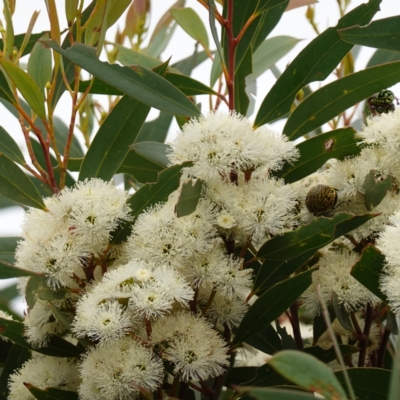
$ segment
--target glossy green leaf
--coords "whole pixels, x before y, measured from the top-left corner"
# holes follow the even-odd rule
[[[0,237],[0,262],[4,262],[10,264],[14,264],[15,260],[15,252],[18,242],[22,238],[18,237]]]
[[[168,153],[171,149],[170,145],[162,143],[147,141],[135,143],[129,147],[134,151],[134,152],[161,167],[165,168],[170,162],[167,156]]]
[[[262,331],[251,337],[246,340],[246,344],[247,344],[267,354],[272,355],[281,350],[282,350],[282,345],[280,336],[278,334],[271,324]]]
[[[237,389],[241,393],[250,395],[252,399],[253,398],[259,400],[315,400],[315,396],[311,394],[298,391],[294,390],[281,389],[271,388],[253,388],[241,387]]]
[[[196,41],[199,42],[207,51],[209,48],[209,44],[208,35],[205,27],[203,22],[195,11],[191,8],[171,8],[171,14],[175,20],[184,31]]]
[[[249,338],[264,330],[266,326],[270,324],[289,308],[292,303],[297,300],[300,295],[311,285],[311,274],[313,271],[311,269],[279,283],[268,290],[264,294],[258,298],[245,315],[240,324],[234,339],[234,344],[244,342]]]
[[[196,47],[193,54],[183,59],[182,59],[171,65],[171,67],[175,68],[185,75],[190,76],[190,75],[194,68],[195,68],[202,63],[208,59],[208,57],[205,51],[197,51]]]
[[[283,261],[292,259],[310,250],[320,248],[331,242],[335,237],[335,231],[340,224],[352,220],[355,216],[344,213],[339,213],[332,218],[320,217],[313,220],[308,224],[301,227],[294,231],[287,232],[282,235],[276,236],[262,245],[258,252],[257,257],[272,260],[279,260]]]
[[[4,128],[0,126],[0,152],[5,154],[8,158],[22,166],[25,162],[23,155],[19,147],[12,137],[8,133]]]
[[[64,50],[57,45],[54,41],[46,41],[45,43],[68,59],[95,76],[126,94],[147,105],[170,113],[192,117],[200,114],[198,108],[180,91],[167,81],[155,73],[140,66],[126,67],[122,67],[116,64],[112,65],[98,60],[95,50],[80,43],[76,43],[68,49]]]
[[[166,26],[162,26],[158,32],[151,38],[150,42],[144,52],[150,56],[160,58],[161,54],[166,48],[168,44],[173,36],[177,26],[178,26],[175,22],[170,25]],[[181,71],[185,74],[187,72]]]
[[[127,202],[133,211],[132,215],[134,219],[147,208],[161,202],[166,202],[170,194],[179,188],[181,174],[183,168],[192,165],[188,162],[180,165],[175,165],[166,169],[159,173],[158,181],[155,183],[148,183],[143,186],[129,198]],[[130,233],[131,229],[131,222],[113,234],[113,243],[120,243],[125,240]]]
[[[272,367],[267,364],[265,364],[260,367],[237,367],[230,370],[225,382],[226,387],[235,387],[239,385],[246,386],[259,386],[268,387],[282,385],[288,385],[291,383],[276,372]]]
[[[355,137],[355,132],[353,128],[342,128],[319,135],[300,143],[296,147],[299,151],[300,155],[299,159],[293,164],[285,163],[282,169],[274,174],[279,178],[283,178],[286,183],[293,183],[315,172],[327,161],[332,158],[342,160],[349,156],[360,154],[361,149]]]
[[[354,328],[349,314],[349,311],[345,309],[344,303],[339,304],[339,299],[335,291],[332,291],[331,295],[332,305],[337,319],[344,329],[345,329],[350,332],[354,332]]]
[[[388,400],[388,392],[390,376],[390,371],[388,370],[377,368],[350,368],[346,370],[357,399],[364,400]],[[343,371],[336,371],[334,374],[342,385],[344,387],[346,387]]]
[[[257,114],[254,125],[257,127],[281,117],[287,113],[290,109],[298,91],[309,83],[316,81],[323,81],[337,66],[342,59],[351,49],[352,45],[342,41],[337,33],[337,29],[341,29],[359,24],[362,25],[368,24],[372,18],[379,9],[380,0],[370,0],[367,4],[363,4],[355,8],[340,19],[336,27],[330,27],[317,37],[304,49],[299,54],[290,64],[282,74],[275,84],[264,99]]]
[[[188,76],[180,74],[176,74],[168,72],[164,78],[188,96],[202,95],[204,94],[213,95],[217,95],[216,92],[206,85]]]
[[[38,41],[34,46],[31,52],[28,62],[27,70],[28,74],[32,77],[43,94],[46,83],[51,82],[52,74],[52,58],[51,49],[46,46],[42,43]],[[49,39],[47,34],[41,39],[44,40]]]
[[[170,126],[172,121],[173,116],[169,113],[161,112],[159,116],[155,119],[151,121],[145,123],[142,127],[136,139],[135,143],[147,141],[151,141],[155,142],[164,143],[166,139],[168,132]]]
[[[312,346],[308,347],[305,347],[303,350],[304,353],[311,355],[326,364],[336,359],[336,354],[333,346],[328,349],[323,349],[318,346]],[[343,356],[350,356],[355,353],[359,352],[359,348],[349,345],[339,344],[339,347]]]
[[[351,74],[324,86],[307,97],[294,111],[289,118],[284,128],[283,133],[293,140],[305,134],[322,125],[352,106],[381,90],[391,86],[400,81],[400,62],[394,62],[389,64],[373,67]]]
[[[261,266],[253,283],[252,294],[256,294],[267,289],[276,284],[288,278],[291,274],[295,272],[309,260],[315,254],[315,249],[312,249],[290,260],[280,261],[282,260],[272,260],[266,259]]]
[[[264,40],[254,53],[252,58],[253,60],[253,71],[249,78],[252,79],[256,79],[284,56],[295,47],[295,45],[301,40],[296,38],[288,36],[277,36]]]
[[[266,0],[262,2],[258,2],[256,9],[257,12],[263,12],[268,11],[268,10],[279,6],[286,3],[285,0]]]
[[[341,39],[349,43],[395,51],[400,51],[400,33],[399,29],[400,19],[400,15],[377,20],[372,22],[366,26],[359,26],[338,30]]]
[[[118,170],[117,173],[124,173],[130,175],[137,181],[141,183],[146,183],[157,182],[159,172],[161,172],[164,168],[153,162],[147,159],[133,151],[130,151]]]
[[[50,33],[46,31],[43,31],[43,32],[31,34],[27,43],[22,53],[22,56],[29,54],[32,50],[37,41],[38,40],[43,37],[46,33]],[[16,35],[15,34],[14,41],[14,47],[18,50],[20,49],[25,37],[25,33],[22,34]],[[0,39],[0,48],[3,48],[4,44],[3,43],[3,39]]]
[[[11,374],[15,373],[16,370],[22,367],[22,365],[31,357],[31,352],[27,349],[16,344],[13,344],[9,353],[8,354],[3,370],[0,376],[0,398],[7,399],[9,394],[8,385],[8,380]]]
[[[6,156],[0,152],[0,193],[19,203],[29,206],[41,209],[45,209],[45,205],[40,195],[32,182],[17,165]]]
[[[366,68],[378,65],[395,61],[400,61],[400,52],[380,49],[379,49],[374,52],[374,53],[368,62]]]
[[[153,57],[148,55],[143,52],[135,50],[136,49],[127,48],[121,45],[115,43],[114,46],[118,51],[117,54],[117,59],[121,64],[125,66],[129,66],[137,64],[148,69],[152,69],[158,66],[161,62],[159,58]],[[179,74],[179,71],[172,67],[168,67],[168,71],[173,71]]]
[[[197,207],[198,202],[200,198],[204,181],[200,179],[195,180],[197,181],[190,180],[184,183],[182,186],[179,198],[177,203],[175,206],[175,210],[178,217],[181,217],[189,215],[195,211]]]
[[[0,71],[0,97],[12,103],[14,102],[14,96],[10,88],[7,80],[2,71]]]
[[[271,366],[287,379],[307,390],[315,393],[319,393],[329,399],[347,400],[345,391],[331,370],[323,363],[310,355],[297,351],[291,351],[287,350],[277,354],[268,362]]]
[[[79,398],[76,392],[69,391],[65,391],[57,388],[53,388],[49,387],[43,390],[29,383],[24,383],[27,388],[36,399],[41,400],[78,400]]]
[[[246,79],[252,72],[252,57],[251,48],[248,48],[248,50],[245,54],[239,67],[236,71],[234,76],[235,82],[234,90],[235,96],[235,107],[236,111],[243,115],[247,115],[249,107],[250,102],[249,97],[246,91]]]
[[[1,259],[0,262],[0,279],[6,279],[22,277],[27,276],[38,276],[39,274],[34,272],[9,265],[5,264]]]
[[[79,180],[84,180],[85,178],[96,177],[109,181],[116,172],[129,152],[129,145],[134,142],[150,110],[149,107],[128,96],[124,96],[113,109],[99,129],[83,161],[80,171]]]
[[[371,211],[375,207],[380,204],[386,195],[388,190],[392,187],[392,176],[387,174],[387,177],[381,181],[375,179],[375,175],[376,171],[372,170],[366,175],[363,186],[365,197],[364,196],[365,203],[367,210]]]
[[[25,298],[28,306],[31,310],[35,305],[37,300],[37,292],[41,290],[45,290],[49,288],[47,284],[47,278],[44,276],[34,276],[29,279],[26,286],[25,291]]]
[[[24,334],[25,328],[23,323],[21,322],[12,321],[0,318],[0,334],[11,340],[15,343],[23,347],[37,352],[43,354],[56,357],[78,357],[83,351],[69,342],[57,336],[51,336],[47,343],[46,347],[34,348],[26,341]]]
[[[11,62],[3,59],[0,63],[4,69],[19,91],[33,110],[39,117],[44,118],[46,117],[46,113],[44,105],[45,103],[44,97],[42,92],[33,78],[20,68]]]
[[[380,280],[385,264],[385,257],[376,247],[369,243],[363,250],[360,258],[352,268],[351,275],[374,294],[384,302],[388,303],[387,297],[382,292],[380,288]]]

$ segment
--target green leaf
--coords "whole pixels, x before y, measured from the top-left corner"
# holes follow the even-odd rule
[[[181,217],[189,215],[195,211],[197,207],[198,202],[200,198],[204,181],[198,178],[195,182],[190,179],[189,181],[185,182],[182,186],[179,198],[175,208],[178,217]]]
[[[241,322],[234,339],[234,345],[243,342],[265,329],[265,327],[279,317],[284,311],[288,309],[293,302],[297,300],[300,295],[311,285],[311,274],[314,270],[311,269],[279,283],[271,288],[258,298],[245,315]]]
[[[242,387],[238,388],[239,393],[247,394],[254,398],[258,400],[315,400],[315,396],[311,394],[293,390],[280,389],[272,388],[255,388]]]
[[[341,38],[341,39],[349,43],[378,48],[389,50],[400,51],[400,31],[399,33],[400,16],[395,16],[372,21],[369,25],[360,27],[361,26],[337,30]]]
[[[8,75],[22,95],[33,110],[38,116],[44,119],[46,117],[46,113],[44,105],[45,103],[44,97],[42,92],[33,78],[20,68],[11,62],[3,59],[0,63]]]
[[[372,18],[379,9],[380,0],[370,0],[367,4],[363,4],[357,7],[340,19],[336,27],[330,27],[317,37],[304,49],[299,54],[290,64],[282,74],[275,84],[264,99],[257,114],[254,125],[258,127],[268,122],[278,119],[287,113],[290,109],[298,91],[309,83],[316,81],[323,81],[337,66],[342,59],[351,49],[352,45],[342,41],[338,35],[337,30],[358,24],[363,25],[368,24]]]
[[[337,319],[344,329],[345,329],[350,332],[354,332],[354,329],[349,313],[346,309],[343,303],[339,305],[339,300],[337,295],[335,291],[332,291],[331,295],[332,305]]]
[[[372,399],[375,400],[388,400],[388,392],[390,376],[391,371],[378,368],[370,368],[349,368],[346,370],[357,399],[364,400]],[[346,385],[344,375],[342,371],[336,371],[334,374],[342,385],[344,388]]]
[[[159,116],[155,119],[149,122],[146,122],[142,127],[137,138],[136,139],[135,143],[147,141],[152,141],[161,143],[165,142],[172,119],[173,118],[172,114],[161,112]]]
[[[7,279],[20,277],[29,276],[39,276],[40,274],[34,272],[9,265],[5,264],[0,259],[0,279]]]
[[[283,178],[286,183],[293,183],[315,172],[328,160],[332,158],[342,160],[349,156],[360,154],[361,149],[355,137],[355,132],[353,128],[341,128],[314,137],[300,143],[296,147],[299,151],[300,155],[299,159],[293,164],[286,163],[283,168],[274,174],[279,178]]]
[[[246,344],[247,344],[267,354],[272,355],[281,350],[282,350],[282,346],[281,339],[275,329],[270,324],[262,331],[251,337],[246,340]]]
[[[318,346],[311,346],[309,347],[305,347],[303,350],[304,353],[311,355],[321,361],[325,363],[325,364],[332,361],[336,359],[336,354],[333,346],[328,349],[323,349]],[[339,347],[343,356],[350,356],[355,353],[359,352],[359,348],[349,345],[339,344]]]
[[[282,260],[272,260],[266,259],[259,269],[253,285],[252,294],[256,294],[267,289],[276,284],[288,278],[291,274],[295,272],[309,260],[315,254],[315,248],[310,250],[290,260],[280,261]]]
[[[205,27],[202,21],[196,12],[191,8],[172,8],[171,13],[174,19],[184,31],[196,41],[199,42],[207,51],[209,48],[209,44],[208,35]]]
[[[130,146],[132,150],[136,152],[137,154],[158,165],[164,168],[169,164],[169,160],[166,155],[171,149],[170,145],[162,143],[148,141],[136,143]]]
[[[385,88],[389,87],[400,81],[400,62],[394,62],[389,64],[368,68],[362,71],[351,74],[324,86],[307,97],[294,111],[289,118],[284,128],[283,133],[293,140],[317,128],[350,107]]]
[[[102,124],[99,129],[83,161],[80,171],[79,180],[84,180],[85,178],[96,177],[109,181],[116,172],[129,152],[129,145],[134,142],[147,116],[150,109],[149,107],[128,96],[124,96],[113,109]]]
[[[9,392],[7,385],[8,385],[8,380],[10,375],[14,373],[17,369],[21,368],[24,363],[30,358],[31,354],[29,350],[16,344],[13,344],[9,353],[2,372],[0,378],[0,398],[4,399],[8,398]]]
[[[77,42],[70,49],[64,50],[53,41],[46,41],[45,43],[68,59],[95,76],[126,94],[147,105],[170,113],[192,117],[200,114],[199,109],[180,91],[167,81],[155,73],[140,66],[122,67],[116,64],[112,65],[98,60],[95,49]]]
[[[162,171],[164,168],[153,162],[148,160],[144,157],[138,154],[134,151],[130,151],[118,170],[117,173],[124,173],[130,175],[137,181],[141,183],[157,182],[158,177],[158,173]]]
[[[182,73],[189,76],[193,70],[195,68],[202,63],[208,59],[208,57],[205,51],[197,51],[196,47],[193,54],[173,64],[172,65],[171,67],[175,68],[181,72]]]
[[[78,393],[70,391],[66,391],[56,388],[49,387],[43,390],[29,383],[24,383],[24,384],[34,397],[39,400],[79,400]]]
[[[261,44],[254,53],[252,57],[253,61],[253,71],[249,78],[254,80],[256,79],[273,65],[277,63],[281,58],[294,48],[294,46],[301,40],[296,38],[288,36],[275,36],[277,37],[270,38],[261,43]]]
[[[22,166],[25,162],[23,155],[20,149],[17,144],[4,128],[0,126],[0,152],[5,154],[8,158]]]
[[[10,88],[7,80],[2,71],[0,71],[0,97],[11,103],[15,102],[13,93],[12,92]]]
[[[185,95],[190,96],[201,95],[205,94],[212,95],[217,95],[217,93],[208,86],[190,77],[185,75],[172,73],[168,72],[165,76],[165,79],[168,81],[184,93]]]
[[[400,61],[400,52],[379,49],[375,51],[373,55],[368,62],[366,68],[378,65],[395,61]]]
[[[354,265],[351,271],[351,275],[374,294],[384,302],[388,303],[388,299],[382,292],[379,285],[381,276],[385,265],[385,257],[376,247],[369,243],[363,250],[360,258]]]
[[[8,338],[17,344],[23,347],[37,352],[43,354],[56,357],[78,357],[83,351],[69,342],[57,336],[51,336],[49,341],[47,343],[46,347],[34,348],[27,342],[24,333],[24,324],[21,322],[12,321],[0,318],[0,334]]]
[[[386,195],[388,190],[392,187],[392,176],[388,175],[384,180],[380,181],[375,181],[375,175],[376,171],[372,170],[366,175],[363,186],[365,193],[365,203],[367,210],[371,211],[375,207],[380,204]]]
[[[19,203],[29,206],[41,209],[45,209],[46,208],[40,195],[30,179],[23,172],[17,165],[6,156],[0,152],[0,193]]]
[[[400,398],[400,382],[399,378],[400,374],[400,340],[398,336],[397,338],[397,343],[395,355],[393,358],[393,365],[390,379],[389,388],[389,393],[388,400],[396,400]]]
[[[236,71],[234,76],[235,82],[234,90],[235,92],[235,107],[236,111],[243,115],[247,115],[248,110],[250,101],[248,95],[246,91],[246,79],[252,72],[252,57],[251,48],[249,47],[243,58],[239,68]]]
[[[34,34],[31,34],[27,43],[22,53],[22,56],[29,54],[32,50],[37,41],[38,40],[43,37],[46,33],[50,33],[46,31]],[[15,35],[14,40],[14,47],[18,50],[20,49],[23,42],[26,34],[24,32],[23,34]],[[0,48],[4,47],[3,41],[4,40],[0,39]]]
[[[36,42],[33,48],[30,56],[28,61],[27,72],[34,80],[42,93],[44,93],[44,90],[46,83],[51,82],[52,72],[52,57],[51,50],[41,42]],[[48,39],[48,34],[46,34],[40,39],[44,40]]]
[[[133,211],[132,215],[134,219],[147,208],[161,202],[166,202],[170,194],[179,188],[180,180],[182,169],[191,165],[190,161],[179,165],[175,165],[166,169],[159,173],[158,181],[155,183],[148,183],[143,186],[129,198],[127,202]],[[113,238],[113,243],[120,243],[125,240],[130,233],[132,223],[124,224],[126,225],[122,229],[116,232]]]
[[[347,400],[346,393],[333,373],[324,363],[307,354],[297,351],[286,350],[275,355],[269,362],[271,366],[287,379],[293,382],[303,388],[314,393],[318,393],[329,399]]]
[[[46,289],[50,288],[48,287],[46,282],[47,280],[45,276],[34,276],[36,277],[31,277],[28,281],[25,290],[25,298],[28,306],[31,310],[35,305],[37,300],[37,292],[40,290]]]
[[[308,224],[301,227],[294,231],[287,232],[282,235],[276,236],[262,245],[258,252],[257,257],[272,260],[279,260],[283,261],[292,259],[308,251],[320,248],[331,242],[335,237],[335,231],[341,223],[353,220],[355,216],[344,213],[339,213],[332,218],[320,217],[313,220]]]
[[[15,260],[15,252],[18,242],[21,238],[19,237],[0,237],[0,262],[4,262],[10,264],[14,264]]]

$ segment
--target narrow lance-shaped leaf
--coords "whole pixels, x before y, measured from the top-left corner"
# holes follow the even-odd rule
[[[143,186],[127,200],[133,211],[132,215],[134,219],[147,208],[155,204],[162,202],[166,202],[170,194],[175,190],[179,188],[181,174],[183,168],[191,165],[190,161],[182,164],[173,166],[166,169],[159,173],[158,181],[155,183],[148,183]],[[126,239],[126,238],[130,233],[131,227],[131,223],[125,225],[122,229],[115,232],[113,239],[113,243],[119,243]]]
[[[110,180],[122,163],[129,151],[129,145],[133,143],[141,128],[150,110],[150,107],[128,96],[124,96],[118,103],[107,117],[99,129],[83,161],[80,171],[79,180],[83,180],[90,177],[97,177],[106,180]]]
[[[353,128],[342,128],[319,135],[300,143],[296,146],[299,151],[300,155],[299,159],[293,164],[286,163],[283,168],[274,174],[279,178],[283,178],[286,183],[293,183],[315,172],[328,160],[332,158],[342,160],[346,157],[359,154],[361,150],[355,137],[355,132]]]
[[[400,51],[400,33],[399,29],[400,19],[400,15],[382,19],[371,22],[369,25],[360,27],[361,26],[337,30],[343,41],[355,44],[389,50]]]
[[[23,383],[26,387],[36,399],[41,400],[78,400],[79,398],[76,392],[69,391],[65,391],[61,389],[50,387],[46,388],[43,390],[37,387],[30,383]]]
[[[147,105],[171,113],[191,117],[200,115],[199,110],[184,94],[163,78],[157,74],[140,66],[122,67],[116,64],[112,65],[105,62],[99,61],[94,48],[76,42],[70,49],[64,50],[53,41],[46,41],[45,43],[68,59],[81,67],[90,73],[124,93]]]
[[[33,110],[39,117],[44,118],[46,117],[46,113],[44,105],[45,103],[44,97],[35,80],[19,67],[7,60],[4,59],[0,61],[2,66],[8,75],[22,95]]]
[[[133,150],[138,154],[147,159],[164,168],[169,164],[169,160],[166,155],[171,149],[170,145],[162,143],[154,142],[149,142],[145,141],[143,142],[135,143],[129,147]]]
[[[15,163],[2,153],[0,153],[0,193],[19,203],[29,206],[41,209],[45,209],[46,208],[41,196],[32,182]]]
[[[388,190],[392,187],[392,176],[388,175],[386,178],[381,181],[375,179],[375,175],[376,171],[372,170],[366,176],[364,181],[363,188],[365,192],[365,203],[367,210],[371,211],[375,207],[380,204],[383,199],[386,195]]]
[[[6,155],[10,159],[18,164],[23,165],[25,162],[23,155],[19,147],[12,137],[8,133],[4,128],[0,126],[0,152]]]
[[[241,393],[250,395],[252,399],[254,398],[258,400],[315,400],[315,395],[308,393],[304,393],[297,390],[288,390],[276,388],[269,388],[249,387],[244,386],[236,389]]]
[[[264,330],[266,326],[272,322],[288,309],[293,302],[297,300],[300,295],[311,285],[311,274],[314,270],[309,270],[286,280],[272,287],[256,300],[254,304],[250,308],[242,320],[240,325],[235,335],[234,344],[238,344],[245,341],[249,338]]]
[[[370,0],[367,4],[363,4],[357,7],[340,19],[336,27],[329,28],[312,41],[290,64],[280,77],[264,99],[257,114],[254,125],[257,127],[281,117],[289,111],[298,91],[309,83],[316,81],[322,81],[329,75],[342,59],[350,50],[352,45],[342,41],[337,33],[337,29],[345,28],[359,24],[364,25],[369,23],[372,18],[379,9],[380,0]]]
[[[351,275],[374,294],[384,302],[388,303],[387,297],[382,292],[380,288],[380,280],[385,264],[385,257],[376,247],[369,243],[363,250],[360,258],[352,268]]]
[[[293,140],[319,127],[350,107],[383,89],[391,86],[400,81],[400,61],[373,67],[354,73],[324,86],[310,95],[297,107],[289,118],[284,128],[283,133]]]
[[[176,22],[180,25],[183,30],[196,41],[199,42],[207,51],[209,48],[209,44],[207,32],[205,27],[202,21],[196,12],[191,8],[171,8],[171,13]]]
[[[270,365],[287,379],[307,390],[314,393],[318,393],[327,398],[332,399],[344,400],[347,399],[347,395],[332,371],[322,362],[307,354],[297,351],[282,351],[274,356],[269,362]]]
[[[182,217],[188,215],[192,213],[196,210],[197,205],[201,195],[202,188],[204,183],[201,179],[197,179],[195,183],[191,180],[190,180],[182,185],[181,192],[177,203],[175,207],[176,211],[178,217]]]
[[[46,347],[34,348],[27,341],[24,334],[25,328],[23,323],[21,322],[12,321],[0,318],[0,334],[6,337],[15,343],[25,348],[39,352],[39,353],[56,357],[78,357],[83,351],[69,342],[57,336],[52,336],[48,342]]]
[[[320,217],[315,219],[308,224],[296,229],[295,231],[287,232],[280,236],[276,236],[262,245],[256,256],[270,260],[282,260],[280,261],[290,260],[302,254],[312,250],[316,250],[326,245],[338,237],[343,235],[356,228],[375,216],[376,215],[368,215],[356,216],[344,213],[339,213],[332,218]]]

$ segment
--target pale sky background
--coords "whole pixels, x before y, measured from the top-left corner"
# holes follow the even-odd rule
[[[305,17],[306,7],[303,7],[284,13],[283,17],[269,37],[284,35],[292,36],[301,40],[292,51],[277,64],[278,68],[282,71],[285,67],[316,35]],[[40,32],[49,29],[49,25],[44,0],[16,0],[16,11],[13,17],[15,34],[24,33],[35,10],[40,10],[40,15],[36,23],[34,32]],[[193,53],[195,42],[178,26],[170,43],[162,55],[163,61],[172,56],[171,64]],[[11,207],[0,211],[0,236],[19,236],[24,213],[21,207]],[[337,0],[319,0],[315,7],[315,17],[321,32],[330,26],[336,25],[339,17]],[[14,117],[0,105],[1,124],[8,132],[12,134],[18,143],[23,144],[22,135],[19,125]],[[175,1],[171,0],[152,0],[152,12],[149,31],[152,32],[159,19]],[[256,111],[267,93],[274,83],[275,79],[271,72],[267,71],[259,78],[257,92]],[[376,15],[374,19],[379,19],[400,14],[400,0],[382,0],[381,9]],[[192,77],[207,84],[208,84],[212,62],[206,61],[193,71]],[[61,100],[56,110],[56,114],[67,122],[70,114],[70,100],[66,94]],[[362,49],[356,62],[356,71],[364,68],[374,50],[369,48]],[[186,7],[191,7],[198,13],[207,26],[208,24],[208,12],[195,0],[186,0]],[[55,0],[59,11],[61,29],[66,28],[66,23],[64,11],[65,0]],[[360,0],[351,0],[349,10],[365,2]],[[115,25],[107,35],[108,40],[113,41],[116,29]],[[280,131],[283,126],[283,121],[273,124],[273,129]],[[391,89],[400,97],[400,85],[398,84]],[[178,128],[174,124],[170,131],[173,136]],[[203,107],[207,107],[208,97],[201,96],[204,101]],[[149,116],[156,117],[158,111],[153,111]],[[12,282],[8,280],[0,283],[7,285]],[[314,88],[320,87],[321,83],[315,83]],[[1,11],[3,8],[3,1],[0,1]],[[0,17],[4,26],[4,17]],[[209,38],[211,44],[212,38],[210,33]],[[90,0],[84,3],[89,4]]]

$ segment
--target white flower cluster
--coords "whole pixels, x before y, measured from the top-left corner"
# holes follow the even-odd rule
[[[295,221],[295,192],[281,181],[271,178],[270,171],[280,168],[284,161],[296,160],[297,154],[293,144],[263,128],[254,131],[247,119],[233,113],[228,115],[212,114],[187,124],[172,146],[171,162],[192,161],[193,166],[185,170],[182,180],[200,179],[204,181],[200,200],[192,214],[178,218],[174,210],[180,194],[180,189],[171,195],[166,203],[147,208],[135,221],[127,242],[118,246],[111,242],[112,233],[122,224],[131,220],[126,193],[98,179],[78,183],[74,188],[62,190],[57,196],[44,200],[48,211],[32,210],[27,213],[23,233],[23,240],[19,243],[16,256],[18,266],[38,273],[46,278],[41,281],[21,281],[20,288],[34,297],[33,307],[27,311],[25,322],[27,339],[36,347],[45,346],[51,335],[65,336],[68,331],[87,348],[80,360],[59,360],[52,357],[35,358],[26,363],[10,379],[11,398],[28,399],[33,398],[22,382],[30,383],[43,389],[49,386],[77,391],[82,400],[129,400],[161,388],[165,378],[172,373],[177,380],[198,382],[221,375],[228,365],[228,344],[224,335],[240,323],[248,307],[245,300],[252,286],[252,269],[246,269],[235,247],[248,245],[293,228]],[[66,374],[73,373],[73,378],[59,374],[57,367],[64,362]],[[72,322],[67,324],[59,319],[60,312]],[[163,362],[167,362],[173,368],[166,373]],[[41,372],[47,380],[35,378]]]

